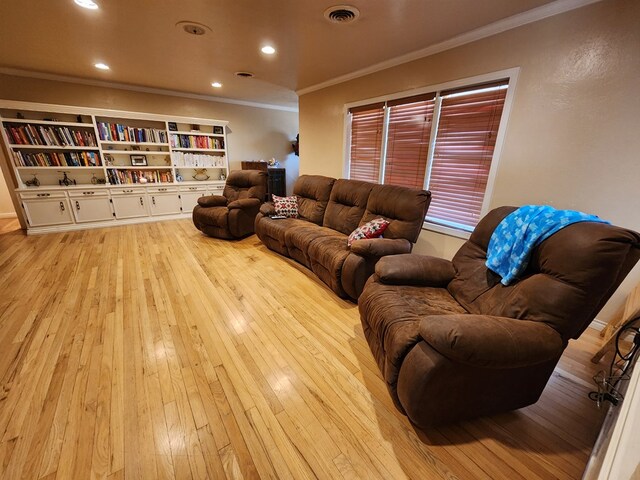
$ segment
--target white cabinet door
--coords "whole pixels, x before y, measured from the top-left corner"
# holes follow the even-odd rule
[[[68,224],[74,223],[67,198],[52,198],[44,200],[26,199],[22,201],[29,224],[33,227],[40,226]]]
[[[195,186],[191,187],[181,187],[180,191],[182,211],[184,213],[191,213],[196,205],[198,198],[208,195],[207,189],[204,187],[200,187]]]
[[[149,214],[147,207],[147,199],[144,192],[139,192],[138,194],[130,195],[114,195],[112,198],[114,208],[117,219],[122,219],[148,216]]]
[[[177,192],[167,193],[163,193],[149,192],[149,196],[151,204],[151,211],[152,215],[162,215],[177,214],[181,213],[181,205],[179,196]]]
[[[75,216],[76,222],[81,223],[86,222],[114,220],[114,218],[109,199],[106,195],[102,197],[71,198],[72,208]]]

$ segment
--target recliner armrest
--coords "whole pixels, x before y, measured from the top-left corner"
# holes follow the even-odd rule
[[[436,257],[412,254],[390,256],[382,258],[376,266],[375,272],[380,279],[382,283],[393,285],[415,285],[433,287],[445,287],[455,277],[455,269],[452,263],[448,260]]]
[[[223,196],[217,195],[212,195],[210,196],[206,196],[198,198],[198,204],[202,207],[208,207],[227,206],[227,198]]]
[[[243,198],[231,202],[226,206],[230,209],[246,209],[254,207],[258,207],[261,203],[260,199],[254,198]]]
[[[270,202],[266,202],[261,205],[260,209],[260,213],[261,213],[266,216],[271,216],[276,214],[275,206]]]
[[[350,251],[364,257],[382,257],[392,255],[405,254],[410,252],[412,247],[411,243],[407,240],[402,238],[396,239],[375,238],[373,239],[363,239],[354,241],[350,247]]]
[[[422,338],[432,347],[445,357],[464,364],[480,367],[495,368],[515,368],[539,364],[559,357],[563,352],[565,345],[559,333],[547,325],[540,322],[485,315],[462,314],[458,315],[433,315],[425,317],[420,323],[419,332]]]

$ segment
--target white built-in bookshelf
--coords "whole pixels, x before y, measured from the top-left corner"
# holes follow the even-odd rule
[[[0,116],[2,141],[7,162],[12,166],[17,184],[16,192],[21,203],[30,233],[67,230],[179,217],[190,214],[200,196],[221,192],[229,171],[226,132],[226,121],[155,114],[10,101],[0,101]]]

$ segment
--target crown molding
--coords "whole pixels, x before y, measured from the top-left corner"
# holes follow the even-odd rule
[[[0,74],[22,77],[64,82],[85,85],[154,94],[200,100],[238,105],[259,108],[292,112],[298,112],[298,108],[255,102],[232,99],[200,94],[195,94],[165,89],[124,84],[55,74],[40,72],[4,67],[0,67]]]
[[[426,57],[491,36],[553,16],[591,4],[598,2],[603,0],[559,0],[498,21],[451,38],[442,42],[370,66],[296,91],[297,95],[300,96],[335,85],[396,66]]]

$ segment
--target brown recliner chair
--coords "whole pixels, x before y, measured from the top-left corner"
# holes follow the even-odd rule
[[[408,254],[382,258],[359,299],[359,308],[365,335],[396,405],[417,426],[424,427],[521,408],[537,401],[569,340],[578,338],[595,317],[640,257],[640,235],[632,231],[601,223],[578,223],[568,226],[549,237],[533,250],[525,275],[507,287],[500,283],[501,278],[485,267],[486,254],[491,234],[502,219],[513,211],[515,207],[502,207],[492,211],[480,221],[470,238],[450,261],[434,257]]]
[[[197,228],[208,236],[225,239],[237,239],[253,234],[255,218],[259,211],[261,205],[265,199],[267,191],[267,173],[263,171],[251,170],[231,171],[225,185],[222,196],[216,195],[201,197],[198,201],[198,205],[194,208],[192,216],[194,224]]]

